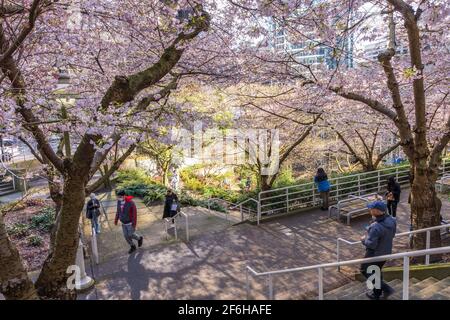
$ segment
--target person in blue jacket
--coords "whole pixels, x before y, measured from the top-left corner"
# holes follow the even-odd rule
[[[317,173],[314,178],[314,181],[317,186],[318,191],[320,194],[322,201],[322,205],[321,210],[328,210],[329,202],[329,194],[331,186],[328,180],[327,174],[325,172],[323,168],[317,168]]]
[[[361,242],[365,246],[366,250],[365,258],[387,255],[392,254],[393,239],[396,233],[396,220],[390,215],[386,213],[387,206],[383,201],[378,200],[368,204],[369,211],[372,217],[373,221],[367,229],[367,235],[361,238]],[[386,261],[379,261],[377,262],[365,263],[361,265],[360,272],[366,278],[372,277],[373,271],[367,269],[371,266],[375,266],[379,268],[380,283],[380,287],[374,286],[372,293],[366,293],[367,297],[372,300],[379,300],[382,295],[385,299],[393,293],[394,291],[388,284],[383,281],[381,270]]]

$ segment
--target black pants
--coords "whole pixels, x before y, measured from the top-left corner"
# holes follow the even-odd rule
[[[397,209],[398,201],[394,200],[388,200],[387,202],[387,206],[389,214],[393,217],[396,217],[396,213]]]
[[[320,194],[322,201],[322,208],[327,209],[328,209],[329,205],[329,191],[325,191],[327,192],[320,192]]]
[[[381,271],[386,261],[379,261],[381,262],[366,263],[361,265],[360,270],[362,275],[367,279],[374,273],[367,273],[367,268],[372,265],[377,265],[380,269],[380,275],[381,279],[380,280],[381,285],[380,289],[374,288],[373,291],[374,296],[379,297],[380,297],[383,292],[388,292],[392,291],[392,289],[388,284],[383,281],[382,273]],[[371,256],[366,254],[366,258]]]

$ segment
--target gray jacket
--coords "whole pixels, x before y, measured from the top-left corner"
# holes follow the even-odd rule
[[[370,225],[368,229],[368,235],[362,242],[366,248],[367,252],[367,256],[377,256],[390,254],[392,253],[393,239],[395,235],[396,231],[396,220],[389,215],[385,215],[376,218],[375,222]]]

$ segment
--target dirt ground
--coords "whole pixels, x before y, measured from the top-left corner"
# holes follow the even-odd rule
[[[19,204],[7,211],[4,217],[6,227],[11,240],[18,250],[28,271],[34,271],[40,269],[49,252],[50,235],[48,231],[37,228],[33,228],[31,225],[31,219],[35,216],[41,213],[42,209],[53,206],[52,201],[48,201],[37,199],[30,199],[21,204]],[[11,231],[13,228],[20,224],[27,226],[20,232]],[[34,236],[41,239],[41,244],[32,245],[30,242]]]

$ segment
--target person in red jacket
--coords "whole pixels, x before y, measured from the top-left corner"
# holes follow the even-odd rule
[[[118,202],[117,203],[117,210],[114,223],[117,225],[119,220],[121,221],[122,225],[123,234],[126,240],[130,246],[129,255],[136,250],[136,246],[133,241],[133,239],[137,241],[140,248],[143,242],[143,237],[136,233],[137,217],[137,211],[135,203],[132,200],[133,196],[126,196],[125,192],[121,191],[117,193]]]

